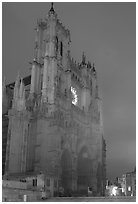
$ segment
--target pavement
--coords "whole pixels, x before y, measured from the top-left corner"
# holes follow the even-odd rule
[[[56,197],[47,199],[42,202],[136,202],[136,197],[126,196],[118,196],[120,197],[114,196],[116,197]]]

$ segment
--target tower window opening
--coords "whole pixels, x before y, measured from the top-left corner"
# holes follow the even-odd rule
[[[56,51],[58,51],[58,37],[56,35]]]
[[[65,88],[65,96],[67,96],[67,90]]]
[[[33,179],[33,186],[37,186],[37,179]]]
[[[12,106],[12,101],[11,99],[9,107],[11,108]]]
[[[62,57],[63,53],[63,43],[61,41],[60,46],[60,54]]]

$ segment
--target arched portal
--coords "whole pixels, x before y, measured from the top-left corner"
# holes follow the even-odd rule
[[[87,194],[88,190],[88,186],[89,187],[91,186],[91,182],[92,168],[92,161],[89,156],[88,151],[86,147],[83,147],[79,153],[78,156],[77,173],[78,173],[77,188],[79,192],[83,194]]]
[[[70,152],[67,150],[66,150],[62,153],[61,162],[62,173],[61,177],[62,187],[64,188],[64,192],[65,194],[69,194],[71,192],[72,180],[72,160]]]

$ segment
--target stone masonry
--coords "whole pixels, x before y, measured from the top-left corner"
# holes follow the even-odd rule
[[[71,57],[70,48],[70,34],[69,30],[65,28],[59,20],[52,4],[46,20],[38,20],[36,28],[36,33],[34,53],[34,58],[32,64],[30,82],[26,85],[25,80],[18,75],[14,85],[12,101],[12,106],[8,110],[8,117],[9,121],[8,125],[5,172],[5,175],[10,175],[18,173],[34,172],[38,175],[41,171],[45,176],[49,176],[55,179],[58,183],[58,188],[62,187],[66,194],[77,192],[86,193],[89,186],[95,195],[104,195],[106,175],[106,147],[103,135],[102,106],[102,101],[99,95],[97,79],[97,73],[94,65],[87,61],[83,52],[82,60],[79,64]]]

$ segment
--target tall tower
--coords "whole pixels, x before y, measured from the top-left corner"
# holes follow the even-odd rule
[[[9,111],[8,113],[9,121],[8,132],[7,137],[7,141],[6,160],[6,173],[21,173],[26,172],[26,168],[27,156],[26,157],[27,151],[27,139],[28,139],[27,135],[29,120],[29,114],[26,110],[25,101],[25,89],[24,84],[22,78],[21,81],[19,76],[20,75],[18,75],[15,83],[13,97],[12,107]]]

